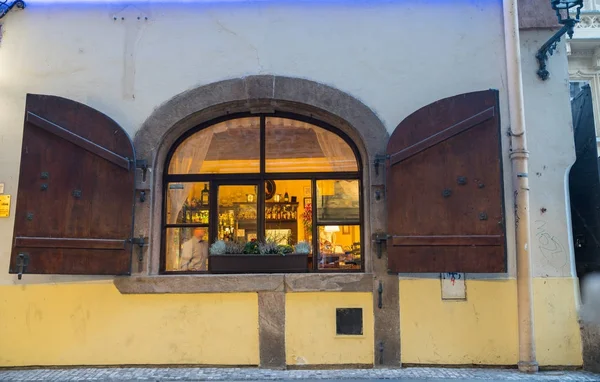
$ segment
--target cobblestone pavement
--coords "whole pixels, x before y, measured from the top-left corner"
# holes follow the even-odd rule
[[[600,375],[581,371],[550,371],[533,374],[524,374],[512,369],[474,369],[452,368],[425,368],[328,370],[268,370],[253,368],[190,368],[186,367],[176,368],[105,368],[31,369],[0,369],[0,381],[249,381],[272,380],[348,380],[357,379],[368,380],[437,381],[453,380],[458,381],[559,381],[600,381]]]

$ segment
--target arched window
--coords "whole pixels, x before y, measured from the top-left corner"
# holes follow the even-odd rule
[[[361,167],[357,150],[349,139],[329,125],[291,115],[270,114],[266,115],[236,115],[200,126],[179,140],[169,154],[164,178],[165,196],[164,200],[162,272],[228,272],[212,265],[229,258],[232,272],[276,272],[287,271],[276,266],[258,264],[268,258],[287,255],[289,261],[299,253],[304,254],[305,271],[363,271],[361,215]],[[303,271],[297,266],[289,271]]]

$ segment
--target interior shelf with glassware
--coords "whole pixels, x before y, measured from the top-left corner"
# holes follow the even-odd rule
[[[219,220],[218,235],[220,240],[232,240],[241,239],[248,241],[256,238],[257,232],[257,207],[256,203],[250,202],[237,202],[229,209],[224,211],[219,216]],[[296,243],[298,234],[298,202],[265,202],[265,223],[266,235],[277,242],[284,243]]]
[[[196,226],[203,226],[208,227],[209,221],[209,209],[208,190],[206,186],[205,186],[201,193],[201,198],[196,198],[186,199],[178,215],[176,223],[179,224],[188,224]]]

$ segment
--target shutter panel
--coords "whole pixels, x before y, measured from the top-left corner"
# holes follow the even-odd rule
[[[391,272],[506,272],[506,267],[503,189],[500,140],[500,124],[497,91],[491,90],[460,95],[438,101],[419,110],[408,117],[396,128],[389,141],[387,151],[389,158],[387,165],[388,241],[388,267]]]
[[[19,254],[26,254],[28,261],[23,273],[46,274],[77,274],[130,275],[132,245],[127,241],[132,238],[135,179],[135,156],[131,139],[119,125],[107,116],[85,105],[59,97],[39,95],[27,96],[13,244],[9,273],[17,273],[21,271]]]

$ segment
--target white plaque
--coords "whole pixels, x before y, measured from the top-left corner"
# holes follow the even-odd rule
[[[465,273],[441,273],[441,282],[442,300],[466,300]]]

